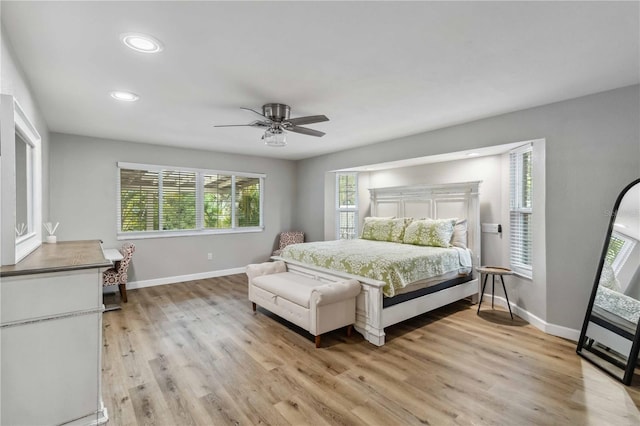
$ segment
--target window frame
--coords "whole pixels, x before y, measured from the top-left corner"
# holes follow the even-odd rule
[[[530,143],[509,151],[509,218],[510,230],[509,253],[509,261],[511,269],[518,275],[531,279],[533,275],[533,260],[528,264],[521,262],[521,257],[520,253],[524,252],[523,247],[527,242],[523,236],[515,234],[513,227],[513,221],[512,217],[514,214],[520,216],[528,215],[531,227],[533,222],[534,200],[533,193],[535,190],[533,183],[533,144]],[[526,152],[530,153],[531,181],[530,195],[531,199],[531,207],[526,207],[522,206],[523,183],[522,178],[523,157]],[[529,243],[530,256],[533,257],[533,233],[532,231]],[[512,157],[517,155],[515,170],[512,166]],[[518,237],[518,241],[513,240]]]
[[[611,239],[619,239],[622,243],[621,247],[617,254],[613,259],[611,263],[612,268],[616,276],[619,274],[630,255],[638,242],[637,240],[620,232],[613,230],[611,235]]]
[[[341,213],[354,213],[354,230],[353,239],[357,239],[359,234],[358,231],[359,219],[358,184],[358,172],[336,172],[335,185],[335,210],[336,214],[335,221],[335,236],[337,240],[342,239],[340,235],[341,224],[340,219]],[[355,201],[355,207],[340,207],[340,176],[353,176],[355,182],[355,186],[354,190],[355,194],[354,203]]]
[[[145,164],[140,163],[118,162],[116,169],[116,194],[117,202],[116,217],[116,230],[117,240],[144,239],[204,235],[264,232],[264,201],[266,174],[183,167]],[[122,231],[121,180],[120,169],[151,171],[159,173],[160,177],[164,171],[195,173],[196,181],[196,229],[170,230],[126,231]],[[204,175],[226,175],[231,177],[231,228],[204,228]],[[241,227],[236,225],[237,211],[236,202],[236,177],[260,179],[260,200],[259,207],[260,211],[259,226]],[[162,190],[159,184],[158,193],[159,224],[162,224]]]

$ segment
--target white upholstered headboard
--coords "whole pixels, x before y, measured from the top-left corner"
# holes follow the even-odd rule
[[[419,185],[369,189],[371,201],[371,216],[386,216],[441,219],[454,217],[468,220],[468,238],[467,245],[472,250],[474,266],[480,266],[481,245],[479,191],[480,181],[447,184]]]

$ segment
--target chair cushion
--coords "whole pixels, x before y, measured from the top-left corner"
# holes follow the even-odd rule
[[[273,274],[260,276],[252,279],[253,285],[305,308],[309,308],[311,295],[314,288],[322,285],[322,282],[293,273],[284,272]]]

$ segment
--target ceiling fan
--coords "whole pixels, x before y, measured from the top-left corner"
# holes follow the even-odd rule
[[[264,128],[265,132],[262,137],[266,145],[276,147],[282,147],[286,145],[286,136],[285,131],[293,132],[311,136],[322,137],[326,133],[301,126],[300,125],[322,122],[330,120],[324,115],[319,115],[290,118],[290,106],[278,103],[269,103],[262,106],[262,113],[252,109],[243,107],[240,109],[250,111],[261,116],[263,119],[254,121],[248,124],[232,125],[216,125],[213,127],[231,127],[246,126]]]

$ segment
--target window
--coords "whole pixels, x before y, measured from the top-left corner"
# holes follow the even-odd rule
[[[138,238],[183,235],[197,235],[205,233],[249,232],[263,230],[263,185],[265,176],[258,174],[227,172],[126,163],[118,163],[119,172],[118,225],[118,236],[122,238]]]
[[[358,205],[357,198],[358,192],[357,173],[336,173],[336,239],[353,239],[357,237],[358,211]]]
[[[607,252],[604,260],[611,265],[614,271],[615,275],[618,275],[623,266],[626,262],[634,248],[637,242],[634,238],[631,238],[613,230],[610,240]]]
[[[533,189],[532,172],[532,145],[530,144],[511,151],[510,156],[510,258],[511,267],[515,272],[528,277],[532,277],[532,193]]]

